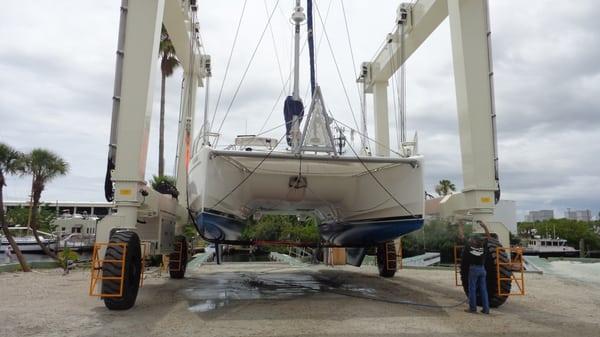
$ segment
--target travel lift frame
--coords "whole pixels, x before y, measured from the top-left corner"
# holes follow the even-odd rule
[[[387,87],[390,78],[445,19],[449,18],[453,59],[464,189],[459,193],[453,194],[438,200],[440,216],[455,221],[484,221],[493,231],[500,228],[490,225],[495,205],[499,198],[498,159],[497,155],[492,63],[490,44],[490,33],[487,0],[420,0],[414,4],[403,3],[397,9],[397,26],[394,32],[387,36],[385,45],[378,53],[372,62],[366,62],[361,65],[361,75],[357,81],[363,84],[365,92],[373,95],[375,127],[375,156],[389,156],[390,152]],[[508,244],[508,238],[500,238],[504,244]],[[399,144],[400,149],[408,144]]]
[[[170,274],[175,278],[183,277],[185,270],[184,255],[185,241],[176,240],[188,219],[186,196],[182,195],[179,201],[171,196],[158,193],[146,184],[145,177],[148,137],[151,117],[154,76],[157,69],[158,50],[162,23],[167,28],[184,72],[184,84],[181,117],[178,134],[177,187],[179,191],[187,191],[186,173],[192,135],[195,107],[196,90],[210,74],[210,57],[200,54],[195,17],[196,0],[122,0],[121,19],[115,83],[115,106],[113,113],[109,158],[116,159],[112,175],[116,213],[108,215],[98,224],[97,239],[97,257],[93,264],[91,295],[100,296],[108,308],[116,310],[129,309],[135,304],[142,266],[140,245],[144,245],[147,254],[173,254],[178,260],[179,268]],[[399,29],[388,36],[388,44],[373,62],[364,63],[360,81],[364,83],[365,91],[374,95],[376,156],[389,156],[389,138],[387,86],[390,77],[436,28],[446,17],[450,19],[462,160],[465,187],[462,192],[444,198],[440,204],[442,217],[488,221],[494,211],[494,200],[498,200],[497,158],[496,154],[492,79],[487,10],[487,0],[420,0],[414,5],[402,4],[398,10],[398,24],[404,25],[404,36],[400,40]]]
[[[142,245],[147,255],[170,254],[173,259],[170,272],[172,278],[182,278],[185,272],[185,263],[187,259],[187,244],[180,237],[189,218],[184,191],[187,191],[186,171],[189,157],[194,119],[197,87],[203,87],[203,79],[210,77],[210,56],[201,54],[195,13],[197,5],[195,0],[122,0],[115,80],[115,89],[109,158],[115,165],[111,173],[114,186],[114,201],[116,212],[105,217],[98,225],[90,295],[102,297],[108,309],[120,310],[129,309],[135,304],[143,266]],[[155,74],[158,68],[158,58],[161,30],[163,23],[167,30],[184,73],[182,107],[179,124],[176,172],[177,188],[183,193],[179,198],[159,193],[148,186],[145,180],[146,163],[152,106]]]
[[[470,221],[481,226],[488,233],[488,228],[497,235],[496,239],[487,235],[485,247],[488,252],[486,261],[488,292],[491,307],[496,307],[504,303],[510,293],[513,279],[523,294],[523,278],[517,279],[511,271],[520,263],[511,261],[510,254],[509,242],[508,232],[503,224],[493,221],[494,208],[500,198],[492,62],[488,4],[488,0],[420,0],[413,4],[403,3],[397,8],[396,29],[386,37],[386,43],[371,62],[361,64],[361,74],[357,81],[363,84],[363,91],[373,95],[375,127],[375,156],[389,156],[390,150],[387,89],[389,79],[403,66],[406,61],[445,19],[449,18],[456,95],[464,188],[461,192],[426,202],[426,210],[459,225],[460,232],[465,221]],[[398,144],[401,153],[412,147],[414,152],[417,146],[416,142]],[[468,278],[468,266],[461,264],[461,278],[465,285]]]

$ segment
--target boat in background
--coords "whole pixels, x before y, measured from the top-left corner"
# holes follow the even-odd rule
[[[66,212],[52,222],[52,226],[57,229],[55,233],[58,239],[55,245],[51,246],[50,248],[56,251],[62,250],[66,247],[75,251],[91,251],[95,243],[97,225],[99,218],[95,216],[91,216],[84,212],[83,214],[71,214]]]
[[[567,245],[567,240],[558,238],[542,238],[538,234],[532,238],[527,239],[527,244],[524,251],[524,255],[536,255],[542,257],[578,257],[580,251],[572,247]]]
[[[10,227],[9,230],[16,242],[19,248],[22,252],[37,253],[41,253],[42,249],[36,240],[30,227],[14,226],[16,227]],[[42,243],[48,246],[55,244],[57,240],[55,235],[38,230],[38,237]],[[10,245],[6,237],[2,234],[0,234],[0,251],[5,253],[8,248],[12,252]]]

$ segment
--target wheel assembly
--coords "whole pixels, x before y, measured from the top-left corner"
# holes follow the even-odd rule
[[[175,249],[169,256],[169,273],[171,278],[176,279],[180,279],[184,278],[186,270],[188,259],[188,246],[185,237],[177,237],[174,245]]]
[[[499,295],[497,271],[497,248],[502,247],[499,241],[494,238],[488,238],[484,245],[486,252],[485,266],[487,282],[487,289],[490,307],[495,308],[505,303],[508,297]],[[508,264],[503,263],[510,263],[510,257],[505,251],[501,251],[499,257],[501,278],[511,278],[512,272]],[[464,252],[461,261],[460,271],[461,275],[461,280],[464,292],[468,297],[468,288],[469,266],[465,263]],[[511,280],[500,280],[501,293],[510,293],[511,287]],[[477,305],[481,305],[482,303],[479,293],[477,296]]]
[[[103,298],[106,307],[111,310],[124,310],[129,309],[134,306],[139,289],[141,272],[141,255],[140,240],[137,234],[131,231],[117,231],[111,237],[105,255],[105,261],[102,266],[102,293],[106,294]]]
[[[388,241],[377,246],[377,250],[376,254],[377,258],[377,264],[380,276],[388,278],[394,276],[396,272],[397,268],[396,250],[395,245],[393,241]]]

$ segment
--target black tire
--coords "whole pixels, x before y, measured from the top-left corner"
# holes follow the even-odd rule
[[[175,251],[169,255],[169,273],[171,278],[176,279],[180,279],[184,278],[187,266],[188,258],[188,249],[187,240],[183,237],[177,237],[174,245],[175,247]],[[181,251],[181,258],[180,256],[180,247],[182,247]]]
[[[109,243],[126,243],[126,248],[123,286],[123,292],[121,297],[104,297],[104,302],[106,307],[111,310],[127,310],[134,306],[139,289],[141,273],[141,253],[140,240],[137,234],[131,231],[118,231],[113,234],[110,239]],[[103,277],[119,277],[121,274],[121,263],[116,263],[104,262],[102,268]],[[105,294],[118,294],[120,287],[120,280],[103,280],[102,285],[102,292]],[[109,246],[106,251],[105,260],[121,260],[123,255],[123,246]]]
[[[377,253],[376,251],[378,270],[381,277],[389,278],[394,276],[396,272],[397,268],[396,251],[395,245],[393,241],[389,241],[384,243],[377,246]]]
[[[490,307],[496,308],[505,303],[509,296],[502,296],[498,295],[497,267],[496,266],[496,247],[503,247],[498,240],[494,238],[486,239],[485,248],[487,253],[485,263],[488,296]],[[461,280],[464,292],[468,297],[468,285],[469,267],[465,264],[464,251],[460,269],[461,275]],[[500,272],[502,277],[511,278],[512,272],[508,265],[500,265]],[[499,283],[503,293],[510,293],[511,287],[511,281],[507,280],[503,280]],[[510,262],[510,258],[506,252],[500,252],[500,261],[504,263]],[[477,300],[477,305],[481,306],[482,302],[479,294]]]

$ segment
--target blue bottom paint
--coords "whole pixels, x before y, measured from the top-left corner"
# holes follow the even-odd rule
[[[395,239],[401,236],[422,228],[424,220],[421,218],[404,218],[400,219],[365,220],[334,223],[327,223],[319,225],[319,231],[323,240],[328,244],[345,247],[366,246],[372,246]],[[241,240],[241,234],[246,225],[247,221],[209,212],[202,212],[196,218],[197,229],[206,239],[220,242],[225,241],[237,241]]]

